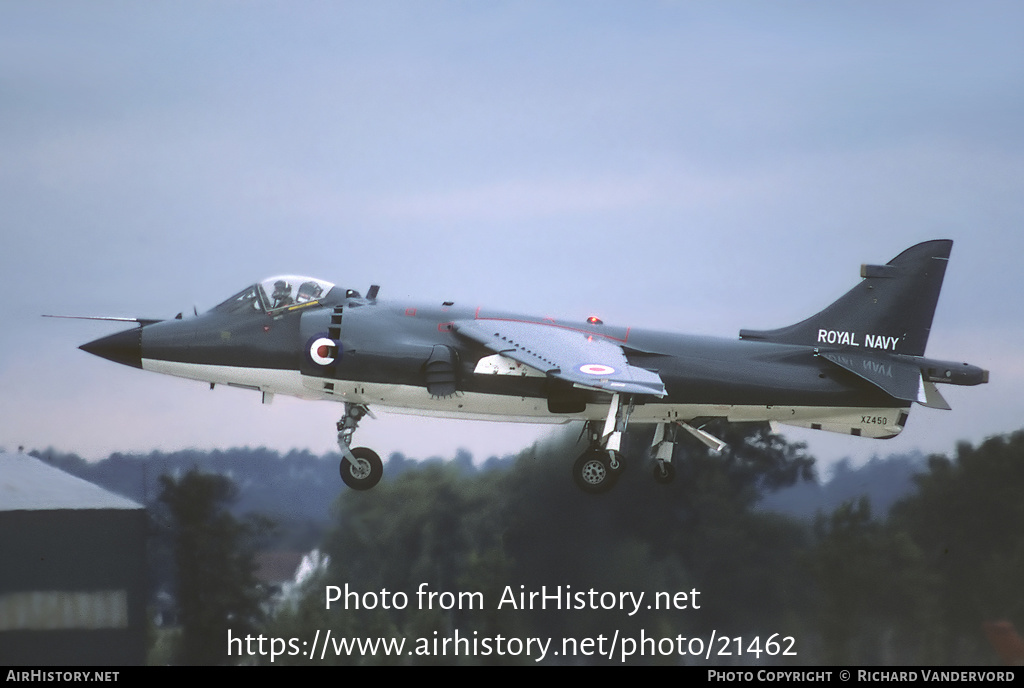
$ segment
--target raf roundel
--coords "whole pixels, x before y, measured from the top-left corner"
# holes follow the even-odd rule
[[[607,365],[599,364],[586,364],[579,367],[579,371],[585,374],[592,375],[610,375],[616,372],[615,368]]]
[[[332,364],[335,360],[334,354],[337,346],[336,342],[326,337],[321,336],[313,340],[309,343],[307,351],[309,356],[313,363],[322,366],[326,366]]]

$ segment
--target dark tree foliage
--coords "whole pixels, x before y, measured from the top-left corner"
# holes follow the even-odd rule
[[[917,494],[896,505],[891,520],[894,526],[906,531],[920,547],[930,568],[940,577],[936,597],[940,602],[944,661],[991,661],[992,654],[981,632],[983,621],[1008,620],[1024,631],[1024,451],[1024,430],[1009,435],[992,438],[976,447],[963,443],[958,446],[955,459],[939,456],[929,457],[927,472],[917,477]]]
[[[730,424],[723,421],[715,421],[707,425],[708,430],[725,441],[728,445],[720,455],[714,455],[701,445],[689,450],[688,455],[700,458],[690,464],[699,470],[705,469],[709,461],[720,462],[738,498],[748,505],[753,504],[765,493],[815,478],[813,457],[805,453],[806,445],[802,443],[789,443],[780,435],[773,433],[767,423]]]
[[[961,443],[954,459],[938,455],[929,458],[926,471],[915,477],[916,493],[895,504],[887,521],[873,519],[867,499],[849,501],[828,514],[819,516],[815,524],[815,543],[808,560],[814,575],[817,606],[815,616],[821,642],[821,660],[832,663],[908,664],[988,664],[999,659],[982,631],[985,622],[1008,621],[1024,629],[1024,441],[1024,431],[993,438],[976,447]]]
[[[760,425],[716,427],[732,447],[717,457],[685,435],[676,451],[677,480],[669,486],[654,484],[652,461],[642,459],[651,441],[650,433],[629,435],[626,450],[633,457],[613,491],[600,495],[582,494],[573,484],[569,468],[585,447],[571,430],[522,453],[511,470],[470,473],[449,464],[427,465],[382,483],[370,493],[345,492],[338,501],[338,525],[326,544],[332,565],[327,583],[364,591],[406,592],[412,601],[406,610],[356,609],[331,613],[331,618],[361,628],[388,628],[398,636],[462,633],[591,637],[599,634],[657,632],[659,636],[689,635],[723,625],[736,633],[783,632],[804,603],[809,580],[799,561],[807,541],[803,530],[791,520],[753,510],[762,491],[812,477],[813,458]],[[644,592],[651,603],[655,594],[700,591],[700,609],[642,609],[633,616],[602,610],[523,610],[509,604],[498,605],[504,594],[541,590],[553,591]],[[429,592],[481,592],[484,609],[442,609],[436,600],[430,609],[420,609],[414,593],[422,586]],[[511,661],[493,656],[465,661]]]
[[[710,424],[707,429],[729,443],[719,456],[682,433],[675,458],[677,481],[667,486],[653,484],[649,459],[650,431],[627,434],[625,450],[632,459],[614,490],[604,495],[582,495],[571,482],[570,465],[583,448],[572,429],[521,453],[515,460],[492,460],[480,471],[464,453],[455,461],[414,461],[393,455],[384,482],[368,494],[345,491],[337,502],[334,531],[324,544],[333,564],[326,579],[308,587],[309,595],[279,612],[264,634],[294,638],[324,628],[346,636],[450,637],[453,631],[484,636],[592,637],[615,632],[691,636],[717,629],[736,636],[779,632],[798,638],[798,662],[894,664],[981,664],[999,661],[981,630],[985,622],[1005,620],[1024,628],[1024,431],[991,439],[978,446],[960,445],[953,457],[932,456],[914,482],[917,490],[881,518],[857,495],[868,472],[882,481],[903,483],[909,465],[888,460],[855,471],[838,469],[841,485],[827,485],[848,500],[806,524],[760,510],[766,493],[813,476],[813,462],[800,445],[791,445],[761,425]],[[184,522],[167,515],[156,522],[174,523],[175,546],[154,544],[156,575],[184,556],[194,573],[182,572],[182,622],[209,632],[209,640],[184,639],[182,662],[222,661],[226,627],[237,633],[255,632],[254,583],[244,552],[252,527],[228,516],[256,507],[292,517],[291,529],[326,510],[327,494],[338,495],[337,458],[261,450],[113,456],[96,464],[50,450],[41,455],[52,464],[140,497],[163,493],[162,511],[180,510]],[[701,610],[642,610],[632,617],[600,610],[524,610],[497,603],[507,593],[538,591],[542,588],[647,593],[700,591]],[[347,585],[356,592],[404,592],[411,597],[407,609],[324,609],[324,584]],[[238,475],[245,492],[237,502],[226,478],[155,480],[160,471],[196,463]],[[481,593],[484,608],[445,608],[439,599],[421,609],[414,595],[422,583],[428,593]],[[511,662],[512,657],[335,657],[330,661]],[[204,601],[187,609],[185,587],[199,581],[224,589],[241,580],[235,593],[197,591]],[[314,543],[325,526],[313,520],[302,541]],[[303,660],[285,656],[276,663]]]
[[[256,579],[253,555],[247,544],[260,526],[236,520],[227,510],[227,504],[237,496],[234,484],[225,476],[204,474],[193,468],[179,479],[162,475],[160,501],[167,508],[174,542],[174,558],[177,571],[177,601],[181,632],[176,662],[187,665],[211,665],[225,663],[228,629],[237,638],[255,632],[261,620],[263,592]]]
[[[342,492],[336,503],[333,532],[324,544],[333,562],[327,577],[307,586],[308,596],[282,607],[263,634],[294,638],[327,628],[344,637],[450,637],[453,631],[484,636],[592,637],[618,632],[692,636],[714,630],[737,636],[779,632],[799,639],[797,663],[981,664],[999,661],[982,632],[982,623],[1003,620],[1024,628],[1024,431],[991,439],[978,446],[960,445],[952,458],[934,455],[914,481],[917,489],[882,518],[858,494],[868,488],[888,505],[916,461],[887,459],[855,470],[837,468],[840,479],[817,489],[836,493],[828,511],[807,524],[762,510],[766,493],[813,477],[813,461],[800,445],[789,444],[762,425],[709,424],[707,429],[729,443],[719,456],[683,433],[675,455],[676,481],[667,486],[653,484],[648,453],[652,432],[632,432],[624,438],[630,460],[615,490],[603,495],[584,495],[573,486],[569,466],[584,448],[571,429],[512,458],[490,460],[479,470],[464,453],[455,461],[390,459],[385,480],[371,493]],[[222,661],[225,632],[254,632],[258,615],[247,602],[258,596],[244,550],[253,529],[236,518],[254,508],[289,519],[287,542],[316,543],[327,527],[322,519],[329,498],[338,494],[337,457],[243,449],[224,452],[181,452],[143,456],[114,455],[96,464],[50,450],[35,454],[64,469],[141,499],[164,492],[194,527],[178,526],[166,498],[156,504],[157,523],[174,524],[175,541],[158,537],[151,546],[155,580],[162,581],[180,554],[198,571],[181,578],[221,586],[244,580],[233,594],[198,591],[205,602],[181,612],[181,621],[209,630],[209,640],[187,640],[193,653],[211,650],[207,661]],[[541,589],[640,592],[700,592],[701,610],[642,610],[632,617],[600,610],[523,610],[497,603],[506,593]],[[347,585],[356,592],[404,592],[410,597],[407,609],[324,608],[324,584]],[[484,608],[443,608],[440,598],[421,610],[414,595],[422,583],[428,593],[480,593]],[[183,471],[194,464],[236,475],[242,492],[238,501],[226,479],[203,480],[155,478],[163,470]],[[336,662],[512,662],[513,657],[339,657],[325,655]],[[223,599],[235,599],[245,611],[227,610]],[[888,483],[889,491],[862,484],[873,479]],[[736,655],[734,662],[780,661]],[[301,657],[278,656],[275,663],[306,661]]]
[[[862,498],[844,503],[829,515],[818,515],[814,528],[817,543],[809,560],[817,583],[818,602],[815,612],[821,634],[823,661],[832,664],[882,664],[931,662],[934,638],[934,595],[936,580],[925,564],[921,551],[905,532],[895,530],[872,518],[869,500]]]

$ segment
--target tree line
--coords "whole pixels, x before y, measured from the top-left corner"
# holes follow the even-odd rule
[[[579,493],[569,481],[567,458],[578,452],[570,435],[522,453],[510,471],[467,475],[445,465],[428,465],[366,493],[344,493],[338,500],[336,525],[323,545],[332,564],[300,603],[279,614],[270,624],[276,635],[297,636],[329,627],[337,634],[419,637],[450,634],[569,637],[653,634],[660,637],[708,637],[713,630],[744,638],[793,637],[797,656],[717,656],[718,663],[871,664],[988,664],[998,661],[982,630],[983,622],[1006,619],[1024,628],[1024,432],[993,438],[976,447],[961,443],[952,457],[933,455],[915,480],[915,492],[897,502],[886,518],[874,513],[867,498],[850,500],[808,522],[755,508],[764,492],[813,478],[813,458],[763,426],[716,427],[730,445],[722,455],[712,455],[700,445],[680,447],[675,458],[679,478],[670,486],[653,485],[647,470],[631,465],[612,492],[596,497]],[[642,609],[631,616],[590,609],[571,611],[498,609],[496,603],[507,588],[530,590],[570,586],[572,590],[671,592],[700,590],[701,609]],[[414,591],[424,583],[430,590],[479,592],[487,604],[484,609],[325,610],[323,586],[345,586],[360,590]],[[380,657],[331,657],[338,663],[406,661]],[[512,661],[494,657],[448,657],[422,661]],[[650,438],[636,435],[630,439],[639,447]]]
[[[203,463],[159,479],[152,516],[163,542],[160,566],[177,571],[175,587],[182,628],[171,657],[179,663],[227,663],[225,628],[276,637],[306,639],[329,628],[336,637],[446,637],[457,628],[464,637],[594,637],[612,634],[707,638],[712,631],[744,638],[793,637],[797,654],[714,656],[718,663],[869,664],[989,664],[998,661],[982,630],[983,623],[1004,619],[1024,629],[1024,431],[958,446],[950,456],[932,455],[913,479],[914,490],[883,513],[866,498],[853,498],[808,520],[757,508],[766,494],[814,478],[814,460],[800,444],[791,444],[761,425],[722,425],[711,430],[730,444],[720,456],[695,443],[677,447],[675,483],[655,485],[645,464],[630,464],[613,491],[597,496],[579,493],[568,474],[572,459],[582,450],[568,431],[481,471],[465,457],[455,462],[415,462],[394,456],[381,484],[365,494],[341,489],[334,473],[331,523],[305,538],[329,556],[329,566],[289,603],[272,605],[252,575],[252,554],[269,541],[267,520],[246,518],[230,508],[244,491],[223,476],[202,474]],[[601,609],[525,610],[497,604],[507,592],[546,590],[575,591],[669,593],[699,591],[700,609],[638,609],[631,615]],[[412,600],[417,589],[479,594],[483,609],[422,608],[414,601],[402,609],[325,609],[326,585],[353,590],[403,592]],[[409,657],[327,655],[324,663],[408,663]],[[525,657],[416,657],[415,662],[533,662]],[[651,441],[648,432],[629,435],[627,449],[638,456]],[[308,657],[284,655],[273,663],[309,663]],[[692,657],[635,658],[639,661],[688,662]]]

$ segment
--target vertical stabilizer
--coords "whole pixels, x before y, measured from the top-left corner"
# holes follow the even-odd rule
[[[952,245],[952,240],[933,240],[916,245],[904,251],[885,265],[863,265],[861,271],[862,281],[838,300],[812,317],[790,326],[767,331],[741,330],[740,338],[781,343],[833,347],[857,347],[865,351],[881,351],[919,356],[924,354]]]

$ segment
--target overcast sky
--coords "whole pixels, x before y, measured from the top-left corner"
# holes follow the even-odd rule
[[[1024,426],[1024,6],[1017,2],[185,2],[11,2],[0,4],[0,269],[7,286],[0,336],[0,446],[52,447],[96,458],[112,452],[251,445],[332,451],[339,404],[283,399],[262,407],[257,393],[217,388],[118,366],[77,350],[79,344],[119,329],[110,323],[42,319],[42,312],[168,318],[181,310],[209,308],[251,282],[279,273],[309,274],[358,290],[380,283],[382,297],[456,301],[565,317],[599,315],[608,323],[735,337],[740,329],[785,326],[821,309],[856,283],[861,262],[884,263],[917,241],[950,237],[955,243],[927,354],[989,367],[992,382],[980,388],[942,388],[954,410],[915,409],[902,436],[887,442],[793,430],[824,461],[915,449],[949,452],[960,438],[974,442]],[[466,447],[479,457],[516,451],[548,430],[537,427],[391,416],[362,423],[357,443],[425,458]]]

